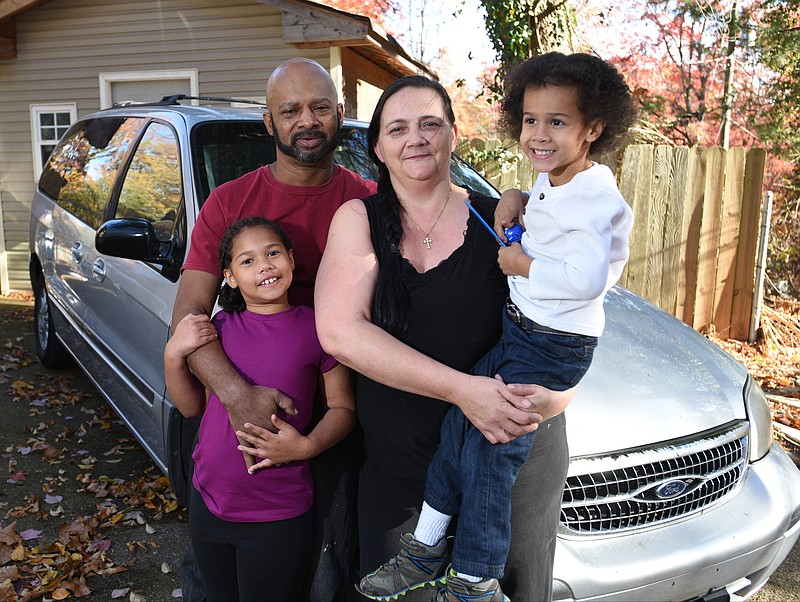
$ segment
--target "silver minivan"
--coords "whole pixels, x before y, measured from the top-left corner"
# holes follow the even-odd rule
[[[764,395],[743,366],[682,322],[618,286],[606,298],[607,325],[592,366],[567,413],[571,462],[563,496],[554,578],[554,600],[744,600],[761,588],[800,537],[800,472],[772,438],[772,420]],[[30,224],[30,277],[35,296],[36,347],[40,361],[50,368],[75,360],[171,480],[178,499],[185,502],[188,459],[198,422],[182,418],[166,395],[162,361],[181,266],[197,214],[208,194],[218,185],[274,160],[274,147],[257,109],[185,106],[175,96],[154,104],[115,108],[87,116],[72,126],[48,159],[33,199]],[[336,161],[366,177],[376,177],[366,147],[366,124],[346,120]],[[454,156],[451,175],[458,184],[496,197],[497,192],[474,170]]]

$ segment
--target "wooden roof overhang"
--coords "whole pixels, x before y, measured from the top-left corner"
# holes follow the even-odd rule
[[[0,0],[0,58],[16,58],[16,25],[14,16],[36,6],[43,4],[50,0]]]
[[[319,48],[336,46],[347,47],[397,77],[414,74],[424,74],[438,80],[435,74],[425,65],[410,57],[395,39],[384,31],[368,17],[356,15],[306,0],[255,0],[260,3],[282,10],[283,41],[298,48]]]
[[[298,48],[315,48],[341,46],[349,48],[397,77],[420,73],[436,78],[435,74],[426,66],[410,57],[395,40],[367,17],[356,15],[306,0],[254,0],[257,2],[283,11],[282,18],[283,41]],[[52,0],[0,0],[0,58],[16,58],[16,31],[15,16]]]

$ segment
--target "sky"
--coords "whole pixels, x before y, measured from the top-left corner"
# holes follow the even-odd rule
[[[423,58],[426,63],[432,63],[434,58],[438,56],[440,48],[447,48],[450,65],[442,64],[434,64],[434,69],[443,80],[463,78],[470,84],[477,81],[486,66],[494,63],[495,54],[485,30],[484,14],[479,0],[437,0],[425,2],[421,0],[402,0],[398,2],[406,13],[406,18],[394,25],[400,41],[409,52],[416,56],[421,37]],[[422,3],[432,5],[426,7],[425,24],[421,34],[419,20],[415,15],[418,8]],[[452,16],[463,4],[463,8],[457,16]],[[410,32],[407,37],[399,33],[404,30]]]

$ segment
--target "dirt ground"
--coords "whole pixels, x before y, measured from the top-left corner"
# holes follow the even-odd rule
[[[184,509],[179,507],[164,476],[86,378],[75,368],[58,371],[47,370],[38,363],[34,350],[31,304],[0,298],[0,445],[4,483],[0,489],[0,600],[61,599],[85,596],[97,600],[124,599],[132,602],[180,599],[179,566],[187,541],[187,524]]]
[[[0,489],[0,601],[70,599],[78,596],[93,600],[123,599],[131,602],[160,601],[180,598],[179,565],[187,543],[186,510],[178,506],[166,480],[119,419],[101,399],[89,381],[75,368],[58,371],[45,370],[37,361],[34,350],[31,301],[0,297],[0,446],[4,484]],[[800,602],[800,547],[799,543],[764,589],[752,599],[756,602]]]

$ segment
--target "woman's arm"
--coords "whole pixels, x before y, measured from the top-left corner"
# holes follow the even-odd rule
[[[318,334],[323,347],[342,363],[372,379],[394,388],[448,402],[458,406],[491,443],[508,441],[521,434],[534,430],[542,417],[529,411],[530,401],[523,396],[514,394],[499,380],[465,374],[444,365],[407,346],[371,322],[371,305],[379,268],[372,245],[366,209],[362,201],[354,200],[343,205],[336,213],[332,222],[326,247],[317,277],[315,292],[315,310]]]
[[[199,415],[204,411],[206,400],[205,388],[189,369],[186,358],[202,346],[217,340],[217,331],[206,315],[187,314],[177,325],[174,333],[165,346],[164,355],[164,369],[166,385],[171,399],[176,407],[184,416],[189,417]]]

